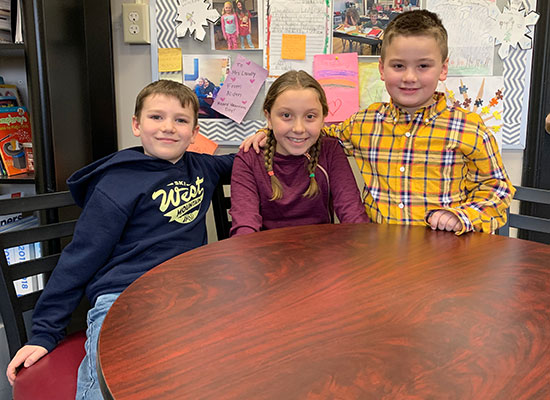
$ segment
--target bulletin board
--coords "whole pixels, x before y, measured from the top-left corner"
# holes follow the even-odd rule
[[[445,91],[450,102],[480,114],[488,128],[492,130],[502,149],[523,149],[525,144],[531,68],[532,46],[531,40],[538,17],[536,13],[536,0],[424,0],[422,7],[439,14],[449,34],[449,72],[447,80],[440,86],[440,90]]]
[[[419,5],[439,14],[449,33],[450,64],[448,80],[438,89],[446,92],[449,101],[480,114],[503,149],[523,149],[525,144],[531,61],[532,52],[530,39],[536,22],[536,0],[425,0]],[[266,87],[282,71],[290,69],[303,69],[313,72],[311,64],[314,55],[332,53],[332,1],[326,0],[295,0],[246,0],[247,7],[251,6],[257,14],[259,34],[253,49],[225,50],[213,44],[218,40],[210,22],[197,28],[193,36],[178,37],[177,26],[181,25],[182,18],[177,7],[184,2],[203,3],[203,0],[150,0],[152,79],[170,79],[170,72],[159,71],[158,50],[162,49],[179,48],[183,57],[190,55],[227,57],[232,65],[241,56],[268,69],[269,77],[258,93],[241,123],[225,118],[200,119],[201,133],[220,144],[236,144],[265,125],[262,105]],[[388,97],[377,71],[378,56],[364,56],[358,58],[359,94],[359,107],[364,108],[373,101],[387,101]],[[293,51],[299,53],[303,48],[303,59],[290,62],[277,57],[277,48],[283,40],[292,41]],[[292,35],[305,29],[312,38],[306,46]],[[285,7],[302,7],[303,15],[295,12],[285,14]],[[273,22],[279,23],[271,36],[266,33]],[[326,7],[330,20],[317,7]],[[219,7],[223,1],[213,1]],[[264,22],[261,17],[269,14]]]
[[[177,32],[178,26],[183,25],[179,5],[193,3],[193,7],[202,7],[203,0],[150,0],[151,30],[151,59],[152,79],[175,79],[176,74],[159,70],[159,49],[180,49],[184,60],[187,54],[199,59],[210,57],[228,57],[232,66],[242,57],[260,66],[267,65],[270,76],[255,97],[243,120],[239,123],[227,118],[199,118],[200,131],[203,135],[219,144],[231,145],[240,144],[243,139],[266,125],[262,107],[266,88],[282,71],[290,69],[303,69],[312,71],[311,62],[315,54],[331,52],[327,32],[330,23],[329,18],[331,7],[331,0],[283,0],[245,0],[246,7],[258,15],[258,38],[251,49],[248,43],[244,42],[245,50],[223,48],[224,44],[219,41],[220,34],[218,26],[214,29],[211,21],[195,30],[192,35],[189,30],[184,38]],[[303,59],[290,61],[277,56],[283,41],[287,40],[286,48],[292,48],[293,52],[303,49]],[[307,46],[300,42],[300,35],[293,35],[307,30],[308,36]],[[223,7],[224,1],[214,1],[210,9]],[[319,9],[326,10],[325,17],[320,17]],[[260,17],[269,14],[269,21],[263,21]],[[270,27],[270,36],[265,39],[266,32]],[[319,22],[326,28],[319,28]],[[209,12],[205,8],[204,15]],[[238,48],[242,44],[237,42]],[[270,23],[271,27],[265,26]]]

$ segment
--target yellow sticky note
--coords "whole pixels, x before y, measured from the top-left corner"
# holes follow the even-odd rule
[[[281,58],[284,59],[300,60],[304,60],[306,55],[306,35],[292,34],[282,34],[282,51]]]
[[[158,48],[158,54],[159,72],[174,72],[182,70],[182,53],[181,48]]]

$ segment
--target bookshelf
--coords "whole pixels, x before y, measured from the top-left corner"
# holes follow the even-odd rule
[[[35,173],[17,175],[10,177],[0,176],[0,193],[9,192],[10,186],[33,185],[36,193],[52,192],[66,189],[66,179],[77,169],[118,149],[116,121],[110,4],[109,0],[86,2],[79,0],[66,0],[62,1],[21,1],[24,44],[0,44],[0,76],[4,77],[5,83],[17,85],[24,104],[28,110],[31,121]]]
[[[13,175],[15,176],[10,176],[0,175],[0,184],[35,184],[35,177],[34,173],[22,173],[24,174]]]

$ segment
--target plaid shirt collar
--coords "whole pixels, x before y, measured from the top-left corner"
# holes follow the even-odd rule
[[[427,125],[433,121],[440,114],[447,109],[447,104],[445,94],[441,92],[435,92],[433,97],[434,102],[428,106],[422,107],[419,109],[412,115],[394,103],[391,98],[384,116],[388,117],[386,120],[391,119],[394,125],[401,123],[409,124],[411,120],[422,121]]]

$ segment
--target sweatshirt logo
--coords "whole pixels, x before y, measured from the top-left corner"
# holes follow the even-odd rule
[[[167,185],[168,189],[162,189],[155,191],[152,195],[152,199],[155,200],[160,197],[161,199],[159,210],[164,213],[164,217],[170,217],[169,222],[175,221],[182,224],[190,223],[195,220],[200,210],[200,206],[204,196],[204,190],[201,186],[205,179],[197,177],[194,184],[187,183],[183,181],[175,181]]]

